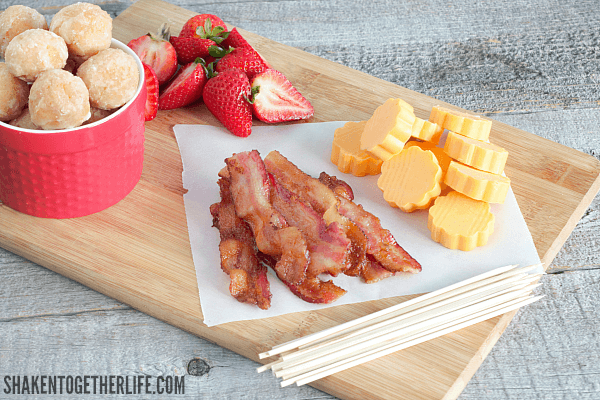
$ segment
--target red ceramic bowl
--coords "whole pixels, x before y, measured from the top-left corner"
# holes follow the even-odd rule
[[[137,55],[124,44],[113,38],[111,47],[122,49],[135,58],[140,74],[140,82],[134,97],[117,111],[106,118],[91,124],[67,130],[38,130],[22,129],[0,122],[0,201],[10,208],[33,216],[49,218],[70,218],[83,216],[98,212],[114,205],[130,193],[139,180],[142,172],[144,145],[144,112],[146,97],[143,67]]]

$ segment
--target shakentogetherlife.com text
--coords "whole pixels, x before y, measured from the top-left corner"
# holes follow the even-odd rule
[[[185,394],[185,376],[158,376],[154,377],[145,375],[110,375],[106,376],[92,375],[77,376],[67,375],[58,375],[54,376],[48,375],[4,375],[2,383],[2,393],[8,395],[24,395],[41,394],[59,395],[112,394],[116,395],[120,394],[129,395],[149,394],[168,395]]]

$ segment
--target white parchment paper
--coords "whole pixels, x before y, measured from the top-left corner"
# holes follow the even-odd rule
[[[332,138],[335,129],[344,125],[344,121],[270,126],[255,126],[251,135],[246,138],[235,137],[224,128],[200,125],[175,125],[174,130],[183,162],[183,186],[189,191],[183,196],[191,246],[198,284],[204,323],[209,326],[235,321],[263,318],[289,313],[403,295],[429,292],[495,268],[512,264],[529,265],[541,262],[532,239],[514,196],[510,190],[504,205],[492,204],[492,211],[495,215],[495,229],[487,245],[468,252],[447,249],[431,240],[427,224],[427,210],[407,214],[388,205],[376,183],[378,176],[358,177],[341,173],[330,160]],[[257,149],[263,157],[273,150],[277,150],[306,173],[316,178],[323,171],[347,181],[353,189],[356,202],[380,218],[383,227],[390,230],[400,245],[422,265],[422,272],[416,275],[402,274],[368,285],[353,277],[339,276],[332,280],[348,292],[332,305],[317,305],[304,302],[291,293],[272,271],[268,272],[272,295],[270,310],[262,310],[255,306],[239,303],[229,293],[229,277],[220,269],[219,242],[219,231],[213,227],[209,206],[220,200],[217,182],[219,170],[225,166],[224,159],[235,153]]]

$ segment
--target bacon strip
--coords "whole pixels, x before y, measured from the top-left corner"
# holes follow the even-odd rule
[[[343,196],[338,196],[339,201],[338,210],[339,213],[350,220],[358,226],[365,235],[367,239],[367,253],[371,255],[386,269],[393,272],[406,272],[417,273],[421,271],[421,265],[404,250],[396,241],[392,234],[381,226],[380,219],[363,209],[362,205],[358,205]],[[343,186],[348,184],[344,182],[323,172],[322,171],[319,180],[330,187]]]
[[[309,205],[320,214],[328,225],[336,223],[342,228],[346,236],[351,242],[350,251],[348,255],[348,268],[355,270],[361,270],[367,263],[366,255],[367,239],[359,228],[351,221],[337,211],[339,200],[331,189],[318,180],[308,175],[302,171],[278,152],[273,150],[264,158],[264,163],[269,173],[273,175],[281,185],[294,194],[303,202]]]
[[[323,281],[316,277],[308,277],[299,284],[295,285],[285,281],[283,281],[294,294],[306,302],[324,304],[328,304],[335,301],[347,292],[330,281]],[[276,260],[272,257],[259,252],[258,255],[260,261],[269,266],[274,267]]]
[[[211,205],[210,210],[213,220],[213,226],[219,230],[221,240],[219,246],[222,270],[229,275],[231,280],[229,288],[231,295],[239,301],[245,303],[254,304],[263,309],[268,309],[270,305],[271,294],[265,266],[259,263],[256,254],[256,248],[254,238],[250,227],[236,215],[229,187],[229,181],[220,178],[218,182],[220,188],[221,202]]]
[[[284,217],[289,224],[300,229],[307,243],[310,254],[310,260],[307,271],[307,276],[317,277],[320,273],[326,273],[335,276],[347,269],[347,255],[350,248],[350,241],[346,236],[338,223],[332,223],[328,227],[322,217],[311,206],[299,200],[298,196],[283,187],[274,177],[271,181],[271,200],[273,205]]]
[[[309,255],[306,243],[299,229],[288,225],[283,215],[270,204],[270,185],[264,164],[257,150],[248,152],[238,153],[225,160],[231,181],[230,187],[237,215],[249,224],[254,234],[257,247],[260,251],[277,259],[274,269],[280,279],[285,282],[295,285],[300,284],[306,277],[306,272],[309,261]]]

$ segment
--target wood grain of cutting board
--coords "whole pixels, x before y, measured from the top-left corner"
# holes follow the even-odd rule
[[[409,298],[401,297],[253,321],[232,323],[210,328],[203,325],[183,206],[182,165],[172,128],[177,123],[220,125],[201,104],[182,109],[160,112],[156,120],[147,123],[144,170],[141,181],[127,198],[109,209],[91,216],[68,220],[53,220],[30,217],[0,205],[0,246],[162,320],[255,360],[258,353],[274,345],[386,307]],[[600,164],[596,158],[495,121],[490,140],[509,150],[510,156],[506,171],[541,258],[546,264],[550,263],[600,188]],[[313,386],[342,398],[355,399],[429,399],[456,398],[512,318],[513,312],[317,381]],[[434,99],[248,32],[239,30],[272,65],[284,73],[315,107],[313,122],[337,120],[362,120],[368,118],[377,106],[390,97],[401,97],[413,105],[417,116],[427,118],[432,105],[440,104],[452,107]],[[125,42],[156,29],[164,22],[169,22],[175,35],[193,12],[156,0],[139,0],[114,20],[114,38]]]

